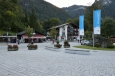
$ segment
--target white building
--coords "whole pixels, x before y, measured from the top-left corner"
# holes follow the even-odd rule
[[[79,34],[78,29],[79,29],[78,25],[76,25],[72,23],[67,23],[63,24],[56,26],[55,27],[58,32],[57,36],[57,40],[61,41],[64,40],[69,40],[70,41],[77,40]]]

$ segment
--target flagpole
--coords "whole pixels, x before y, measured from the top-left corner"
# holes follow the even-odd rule
[[[94,35],[94,9],[93,12],[93,35],[92,33],[93,36],[93,49],[95,44],[94,43],[95,42],[94,38],[95,40]]]

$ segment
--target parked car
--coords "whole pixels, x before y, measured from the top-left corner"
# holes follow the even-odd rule
[[[86,45],[90,46],[93,46],[93,41],[89,41],[90,42]]]
[[[89,41],[87,40],[81,40],[81,45],[88,45],[89,43]]]

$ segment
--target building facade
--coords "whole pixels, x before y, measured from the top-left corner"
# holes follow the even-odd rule
[[[72,23],[66,23],[64,24],[63,24],[56,26],[55,27],[58,32],[57,36],[57,40],[61,41],[68,40],[70,41],[77,40],[77,39],[79,35],[79,30],[78,32],[79,28],[77,25],[76,25]]]

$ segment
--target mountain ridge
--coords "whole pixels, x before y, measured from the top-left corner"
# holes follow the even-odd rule
[[[114,10],[115,4],[115,0],[98,0],[101,2],[104,9],[102,11],[103,17],[108,17],[115,18],[115,13],[114,15],[115,11],[115,8]],[[68,7],[64,7],[61,9],[63,9],[69,13],[73,18],[79,17],[79,15],[81,15],[85,14],[86,8],[89,6],[77,5],[73,5]],[[75,9],[76,9],[76,10],[75,11]],[[111,12],[112,11],[114,12]],[[111,13],[111,14],[110,15],[110,13]]]

